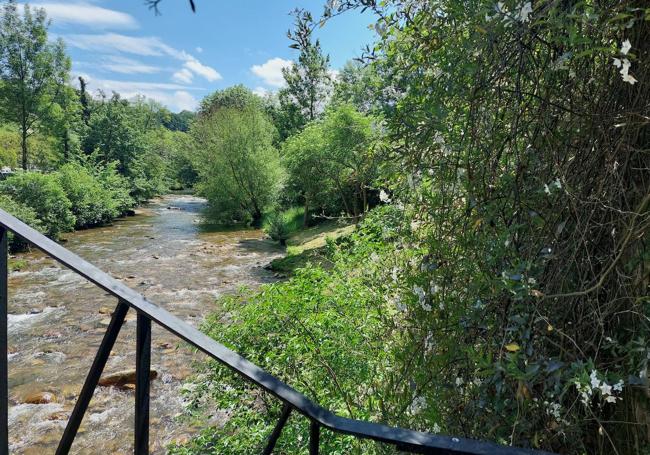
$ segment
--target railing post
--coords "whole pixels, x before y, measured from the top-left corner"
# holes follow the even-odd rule
[[[267,445],[261,455],[271,455],[291,412],[292,408],[288,403],[284,403],[281,415],[273,431],[269,437]]]
[[[314,421],[311,421],[310,428],[309,454],[310,455],[318,455],[319,451],[320,427],[318,423]]]
[[[126,302],[120,300],[114,312],[94,360],[70,417],[56,451],[56,455],[64,455],[68,453],[74,440],[86,410],[91,400],[102,373],[126,316],[129,306]]]
[[[140,312],[137,313],[136,345],[136,377],[135,400],[135,430],[134,455],[148,455],[149,443],[149,419],[150,397],[150,367],[151,345],[151,321],[147,316]]]
[[[0,226],[0,454],[4,455],[8,455],[8,375],[7,322],[8,286],[8,232],[6,228]]]

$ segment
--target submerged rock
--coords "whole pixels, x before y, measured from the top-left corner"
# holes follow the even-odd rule
[[[56,395],[50,392],[36,392],[30,394],[25,397],[24,402],[30,404],[46,404],[51,403],[56,401]]]
[[[133,368],[133,370],[127,370],[105,375],[100,379],[98,384],[101,386],[108,387],[113,386],[115,387],[130,388],[129,385],[134,385],[136,380],[136,372]],[[149,376],[150,380],[155,379],[158,375],[158,371],[151,369]]]

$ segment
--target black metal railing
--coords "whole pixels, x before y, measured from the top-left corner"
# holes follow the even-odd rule
[[[137,313],[134,451],[136,455],[148,454],[149,446],[149,426],[151,325],[153,321],[212,358],[217,360],[283,402],[283,409],[279,420],[269,437],[262,454],[271,454],[291,413],[296,410],[310,421],[309,454],[318,454],[321,427],[335,432],[392,445],[405,452],[429,454],[504,455],[539,455],[543,452],[500,445],[468,439],[436,435],[341,417],[319,406],[286,384],[160,307],[148,301],[141,295],[12,216],[0,209],[0,454],[8,454],[8,365],[7,361],[8,231],[12,232],[118,299],[117,305],[58,446],[55,454],[67,454],[70,449],[128,311],[133,308]]]

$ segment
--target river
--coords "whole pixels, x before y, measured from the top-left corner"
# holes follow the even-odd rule
[[[115,299],[41,253],[31,252],[19,256],[29,262],[26,267],[9,275],[9,323],[10,453],[33,454],[53,453],[100,342],[116,303]],[[145,295],[148,299],[196,327],[208,313],[216,309],[216,298],[225,293],[234,292],[242,286],[254,287],[274,280],[273,274],[262,267],[283,253],[279,247],[267,240],[259,230],[206,231],[200,227],[200,211],[206,202],[193,196],[168,195],[143,207],[136,216],[117,221],[111,226],[75,232],[67,236],[64,246]],[[151,422],[150,445],[152,453],[163,453],[169,441],[186,439],[200,430],[179,418],[185,406],[180,391],[183,381],[192,371],[193,362],[204,359],[203,355],[194,353],[175,337],[154,324],[152,334],[152,367],[158,374],[151,387]],[[77,454],[132,454],[134,407],[134,391],[98,386],[72,449]],[[130,310],[104,373],[135,368],[135,312]],[[30,395],[50,392],[51,403],[29,404]]]

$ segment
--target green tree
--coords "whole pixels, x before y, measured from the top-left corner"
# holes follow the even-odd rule
[[[308,227],[311,211],[331,203],[334,198],[333,183],[331,177],[333,173],[332,167],[333,163],[328,158],[322,124],[315,122],[306,126],[304,130],[297,134],[288,138],[284,143],[282,149],[282,161],[288,173],[287,189],[292,189],[303,199],[304,209],[303,226]]]
[[[311,15],[307,12],[296,10],[294,31],[287,34],[294,43],[290,46],[300,52],[297,62],[289,67],[281,69],[287,86],[280,90],[278,95],[281,108],[287,121],[291,122],[293,129],[299,130],[308,122],[315,120],[323,112],[328,97],[331,91],[331,80],[329,68],[329,56],[323,55],[319,40],[312,41]]]
[[[194,124],[191,131],[196,145],[196,151],[192,158],[199,175],[198,190],[208,198],[210,219],[218,222],[249,221],[258,226],[264,212],[273,202],[282,184],[282,172],[278,152],[273,146],[273,141],[276,131],[269,119],[261,110],[250,106],[243,109],[224,107],[207,116],[201,116]]]
[[[217,91],[203,99],[200,105],[198,112],[199,116],[208,116],[223,108],[233,108],[243,110],[247,108],[260,109],[262,106],[262,99],[247,88],[243,84],[239,84],[225,89]]]
[[[358,219],[360,215],[369,209],[368,191],[372,182],[377,175],[378,162],[373,145],[379,130],[373,123],[374,119],[361,113],[350,104],[341,104],[328,110],[323,120],[323,131],[327,152],[327,156],[331,164],[332,178],[341,196],[346,212]],[[345,187],[351,190],[351,194],[347,197]]]
[[[48,42],[47,35],[48,24],[44,8],[33,10],[26,4],[21,18],[16,0],[11,0],[2,7],[2,14],[0,25],[0,77],[2,81],[0,88],[0,104],[5,118],[19,125],[21,133],[21,149],[23,170],[28,168],[28,138],[42,122],[48,118],[53,106],[57,103],[57,99],[68,78],[70,67],[70,59],[66,56],[63,41],[59,39],[54,43]]]

